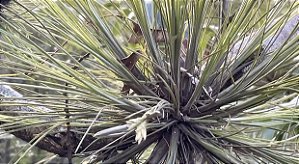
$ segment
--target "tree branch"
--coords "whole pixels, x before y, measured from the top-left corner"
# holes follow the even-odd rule
[[[62,127],[53,129],[52,133],[47,135],[36,144],[36,146],[42,149],[65,157],[68,153],[68,148],[66,148],[64,142],[66,142],[66,135],[67,137],[66,129]],[[49,126],[42,127],[29,127],[23,130],[12,132],[13,135],[27,142],[31,142],[36,136],[44,131],[44,130],[49,128]],[[28,112],[29,115],[31,111],[32,112],[56,112],[46,107],[39,106],[35,108],[31,108],[27,106],[0,106],[0,111],[14,111],[11,115],[15,115],[19,112],[23,114],[24,112]],[[11,100],[9,101],[33,104],[35,103],[31,101],[19,100],[13,98],[21,98],[24,96],[18,92],[7,85],[0,85],[0,95],[6,98],[11,98]],[[94,150],[102,147],[113,140],[113,139],[100,140],[92,145],[89,145],[97,138],[87,135],[82,143],[80,148],[78,152],[84,150],[88,146],[90,147],[86,151]],[[76,132],[71,132],[71,134],[68,138],[68,142],[74,148],[78,145],[83,135],[75,133]],[[49,118],[45,121],[54,120],[51,118]],[[0,124],[6,123],[2,121]],[[0,103],[1,105],[1,100]]]

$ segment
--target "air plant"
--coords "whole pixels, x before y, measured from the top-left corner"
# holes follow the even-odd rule
[[[128,161],[155,163],[299,163],[296,149],[298,142],[298,107],[297,103],[299,79],[298,72],[298,15],[296,11],[299,3],[245,0],[234,10],[235,3],[226,1],[186,0],[179,1],[163,0],[146,1],[132,0],[117,2],[83,1],[24,1],[14,3],[13,7],[5,9],[5,16],[1,16],[1,32],[2,36],[0,53],[6,57],[1,62],[1,68],[12,72],[0,75],[0,85],[15,88],[23,96],[4,95],[0,109],[4,111],[0,116],[3,123],[0,128],[12,133],[27,129],[31,137],[25,138],[20,134],[16,135],[32,144],[70,159],[75,156],[84,157],[84,162],[124,163]],[[20,106],[34,110],[17,115],[10,110]],[[19,161],[32,146],[27,146],[15,160]],[[40,143],[53,143],[56,151]]]

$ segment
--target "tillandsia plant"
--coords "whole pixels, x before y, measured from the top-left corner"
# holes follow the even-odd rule
[[[241,1],[211,0],[162,0],[144,1],[140,0],[114,1],[73,0],[59,1],[49,0],[37,1],[23,0],[11,2],[10,6],[4,7],[1,16],[1,69],[6,71],[0,75],[1,111],[1,129],[26,141],[28,145],[16,155],[13,162],[18,162],[34,146],[68,158],[71,163],[72,157],[84,157],[83,162],[92,163],[98,162],[109,163],[141,162],[152,163],[299,163],[298,146],[298,124],[299,114],[297,101],[299,89],[298,60],[299,51],[298,10],[299,3],[295,1],[245,0]]]

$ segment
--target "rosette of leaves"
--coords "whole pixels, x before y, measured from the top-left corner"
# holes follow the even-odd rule
[[[5,12],[5,16],[1,16],[1,54],[5,56],[1,63],[1,69],[11,70],[10,74],[1,74],[1,85],[15,88],[22,96],[4,96],[2,100],[1,128],[22,137],[17,131],[26,129],[31,136],[23,139],[34,145],[68,158],[77,157],[85,157],[84,162],[122,163],[126,162],[171,163],[299,163],[299,158],[296,149],[298,142],[298,107],[297,103],[299,79],[298,72],[298,16],[296,12],[299,2],[243,0],[240,4],[226,1],[187,0],[177,1],[148,1],[132,0],[116,2],[86,1],[24,1],[13,3]],[[24,105],[32,111],[14,112],[8,109]],[[27,146],[14,160],[19,161],[32,146]],[[55,151],[40,143],[46,142],[64,151]]]

